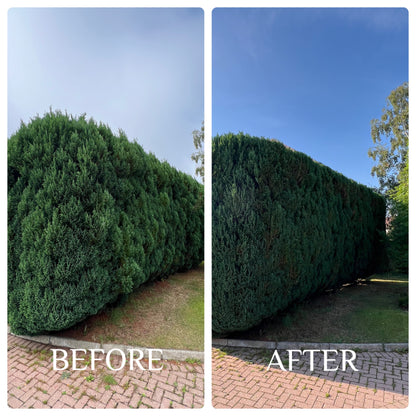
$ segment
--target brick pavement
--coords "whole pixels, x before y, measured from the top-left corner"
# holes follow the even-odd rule
[[[212,371],[212,403],[215,408],[405,408],[408,404],[408,354],[396,352],[357,352],[355,366],[359,371],[355,372],[349,367],[344,371],[323,371],[322,357],[318,355],[314,361],[314,371],[310,371],[309,359],[294,363],[292,371],[285,371],[273,366],[267,371],[267,367],[273,355],[273,350],[262,350],[246,348],[220,347],[221,349],[213,348]],[[287,351],[278,351],[284,367],[288,369]],[[341,361],[337,359],[331,365],[335,367]]]
[[[162,361],[164,368],[160,371],[144,371],[137,368],[130,370],[128,365],[119,371],[113,371],[107,368],[105,361],[97,361],[93,372],[90,366],[83,371],[63,370],[55,371],[52,367],[52,347],[8,334],[8,405],[12,408],[172,408],[199,408],[203,406],[203,390],[204,378],[203,365],[172,361]],[[111,355],[112,368],[118,368],[121,358]],[[88,363],[79,361],[78,368]],[[161,366],[159,361],[156,365]]]

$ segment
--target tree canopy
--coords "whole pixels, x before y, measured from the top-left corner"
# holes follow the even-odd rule
[[[369,156],[378,163],[372,169],[371,174],[378,177],[380,186],[379,190],[383,193],[387,193],[398,185],[399,181],[398,175],[405,166],[408,152],[409,126],[408,83],[405,82],[390,93],[387,99],[387,105],[382,111],[382,115],[380,119],[373,119],[371,122],[371,136],[375,146],[368,151]]]
[[[204,182],[204,122],[202,122],[201,130],[194,130],[192,134],[193,134],[193,140],[195,148],[196,148],[196,152],[193,153],[191,157],[193,161],[197,164],[195,171],[196,175],[201,177]]]
[[[371,120],[371,137],[376,146],[369,150],[368,155],[378,163],[372,169],[372,175],[378,177],[380,186],[379,191],[385,194],[388,203],[389,211],[392,220],[388,228],[389,256],[391,265],[394,269],[405,272],[408,270],[408,187],[409,182],[408,175],[409,114],[408,95],[408,83],[405,82],[390,93],[387,99],[387,105],[383,110],[380,120]]]
[[[391,201],[391,213],[393,216],[393,220],[391,224],[389,235],[389,248],[391,260],[393,268],[402,272],[408,272],[408,216],[409,194],[409,163],[407,158],[405,166],[398,175],[398,184],[389,194]]]

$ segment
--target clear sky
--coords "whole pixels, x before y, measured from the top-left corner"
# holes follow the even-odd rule
[[[178,169],[193,175],[195,170],[195,164],[190,157],[194,151],[192,131],[200,128],[203,118],[204,66],[203,9],[89,9],[85,8],[65,9],[14,9],[8,12],[8,137],[18,129],[21,121],[28,122],[32,116],[45,114],[49,109],[65,111],[73,115],[85,114],[110,126],[115,134],[121,128],[131,140],[136,139],[146,151],[154,153],[160,160],[166,160]]]
[[[380,118],[389,93],[408,79],[408,13],[406,9],[344,9],[326,8],[297,9],[293,8],[255,9],[232,9],[216,8],[213,13],[213,95],[212,100],[213,122],[213,135],[241,131],[250,135],[274,138],[326,165],[350,178],[369,186],[377,186],[379,181],[370,174],[373,163],[366,152],[373,146],[370,130],[371,119]]]

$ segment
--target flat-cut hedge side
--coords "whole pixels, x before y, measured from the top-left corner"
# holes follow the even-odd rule
[[[137,143],[129,142],[123,133],[115,137],[109,128],[84,117],[74,118],[58,112],[51,112],[22,126],[8,141],[8,318],[12,331],[18,334],[33,334],[67,328],[100,310],[106,305],[131,292],[146,281],[191,268],[199,264],[203,258],[203,187],[196,180],[148,154]]]
[[[247,136],[241,133],[218,136],[213,139],[212,161],[212,328],[217,334],[247,329],[257,324],[263,319],[316,292],[367,276],[374,271],[383,255],[383,235],[385,231],[385,203],[383,198],[364,186],[360,185],[303,154],[292,150],[279,142]]]

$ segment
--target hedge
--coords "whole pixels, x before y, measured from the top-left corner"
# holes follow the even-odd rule
[[[385,232],[385,200],[371,190],[316,162],[306,155],[291,149],[279,142],[241,134],[235,135],[231,133],[213,138],[212,158],[212,329],[218,334],[244,330],[256,325],[263,319],[276,313],[316,292],[367,276],[373,272],[382,261],[384,254],[383,236]]]
[[[199,264],[203,258],[203,187],[196,180],[148,154],[137,143],[128,141],[122,131],[116,137],[107,126],[88,120],[83,116],[77,118],[58,112],[50,112],[42,118],[37,117],[22,126],[8,141],[8,320],[13,332],[19,334],[35,334],[67,328],[102,309],[106,305],[123,297],[145,282],[191,268]]]

